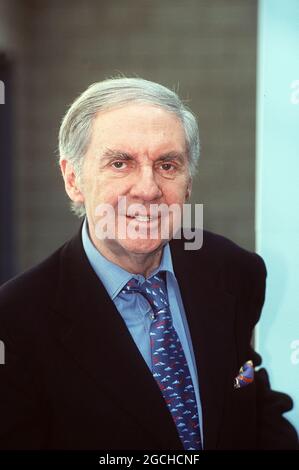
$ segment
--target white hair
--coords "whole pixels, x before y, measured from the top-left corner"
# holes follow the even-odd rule
[[[117,77],[94,83],[75,100],[66,113],[62,121],[59,133],[59,147],[60,161],[65,159],[72,163],[76,174],[80,180],[82,163],[90,142],[93,122],[98,112],[115,108],[119,108],[133,102],[155,105],[175,114],[181,121],[185,132],[188,155],[190,176],[194,175],[196,171],[200,150],[198,127],[196,117],[188,107],[183,103],[175,92],[157,83],[139,78],[131,78]],[[79,217],[85,216],[85,207],[83,203],[77,203],[71,202],[72,211]]]

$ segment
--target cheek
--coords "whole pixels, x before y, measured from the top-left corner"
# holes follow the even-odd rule
[[[94,185],[90,192],[88,197],[90,205],[94,208],[102,204],[107,204],[116,210],[119,202],[118,198],[122,195],[118,187],[116,187],[112,184],[102,180],[98,180],[97,184]]]
[[[111,186],[107,182],[103,176],[99,175],[98,176],[95,168],[90,167],[84,175],[83,185],[86,198],[94,201],[105,198],[105,194],[111,192]]]
[[[183,185],[176,185],[165,188],[164,192],[164,196],[165,202],[169,205],[173,203],[182,204],[184,203],[186,199],[187,185],[185,184]]]

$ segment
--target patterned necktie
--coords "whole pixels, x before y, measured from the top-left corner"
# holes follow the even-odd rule
[[[122,291],[122,293],[132,293],[136,292],[140,293],[147,299],[151,306],[154,314],[150,329],[150,340],[153,366],[152,373],[159,387],[174,421],[185,450],[202,450],[199,424],[198,413],[195,394],[191,376],[185,355],[180,340],[174,327],[172,321],[165,282],[160,271],[160,274],[147,279],[141,286],[134,277],[129,281]]]

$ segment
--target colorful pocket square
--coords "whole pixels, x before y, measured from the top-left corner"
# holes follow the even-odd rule
[[[234,387],[235,389],[243,387],[248,385],[253,382],[254,378],[254,369],[253,362],[249,359],[240,369],[239,374],[234,380]]]

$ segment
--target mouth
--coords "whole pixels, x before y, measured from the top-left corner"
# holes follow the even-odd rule
[[[126,216],[129,217],[131,219],[133,219],[139,222],[149,222],[154,219],[150,216],[142,215],[138,215],[134,216]]]
[[[148,215],[133,215],[135,216],[129,215],[127,213],[126,217],[131,220],[134,220],[141,223],[147,223],[152,222],[158,219],[156,216],[155,218]]]

